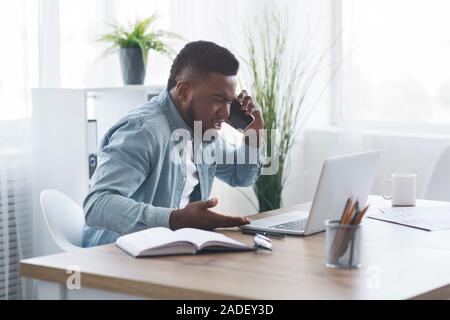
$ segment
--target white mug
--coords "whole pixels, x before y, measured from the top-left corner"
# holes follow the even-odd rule
[[[381,193],[384,199],[392,201],[392,206],[414,206],[416,203],[416,181],[417,179],[416,174],[392,174],[390,179],[387,179],[382,182],[382,189]],[[386,196],[385,192],[385,187],[387,183],[391,183],[391,194]]]

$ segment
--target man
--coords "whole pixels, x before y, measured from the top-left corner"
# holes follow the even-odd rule
[[[243,151],[248,152],[260,149],[259,130],[263,128],[263,119],[251,98],[244,90],[236,98],[236,76],[239,64],[235,57],[226,49],[211,42],[198,41],[187,44],[178,54],[172,65],[167,87],[160,95],[141,107],[130,112],[107,132],[101,143],[99,153],[99,164],[92,178],[91,187],[83,205],[87,224],[83,231],[83,246],[88,247],[114,242],[118,236],[152,227],[166,227],[174,230],[186,227],[209,229],[237,226],[249,223],[247,218],[223,215],[209,210],[217,205],[217,199],[209,199],[214,176],[233,186],[250,186],[255,182],[261,171],[261,162],[236,164],[216,163],[193,163],[192,142],[187,143],[185,164],[171,160],[177,143],[171,138],[174,131],[182,129],[192,132],[196,123],[201,123],[202,132],[220,129],[222,124],[229,116],[231,102],[237,98],[245,112],[254,116],[255,120],[248,129],[256,130],[257,139],[247,139],[232,151],[236,154]]]

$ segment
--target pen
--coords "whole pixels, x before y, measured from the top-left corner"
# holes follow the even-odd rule
[[[248,230],[241,229],[241,232],[244,234],[256,235],[259,234],[270,237],[279,238],[285,238],[285,235],[280,233],[273,233],[261,231],[261,232],[256,231]]]

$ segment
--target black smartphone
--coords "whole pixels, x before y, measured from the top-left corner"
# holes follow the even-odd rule
[[[230,110],[230,115],[227,121],[230,125],[237,129],[241,129],[245,131],[251,124],[254,120],[254,116],[252,115],[247,115],[241,108],[241,104],[236,100],[235,100],[231,103]]]

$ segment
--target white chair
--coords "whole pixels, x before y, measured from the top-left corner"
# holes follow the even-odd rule
[[[83,209],[71,199],[64,194],[58,191],[49,189],[41,192],[40,197],[40,202],[44,217],[51,235],[56,244],[64,251],[73,251],[84,250],[81,248],[82,234],[82,230],[84,223],[84,216]]]
[[[450,146],[447,146],[440,155],[434,166],[432,170],[425,189],[424,196],[425,199],[441,201],[450,201]]]

